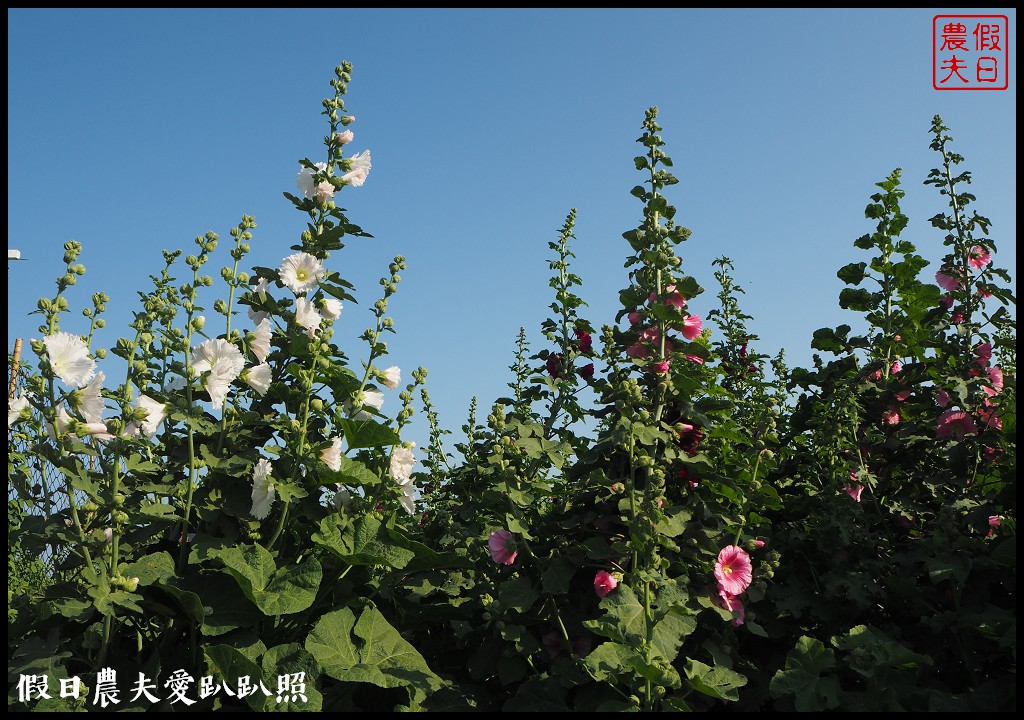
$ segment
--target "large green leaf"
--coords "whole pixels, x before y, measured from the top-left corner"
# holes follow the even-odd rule
[[[360,662],[342,673],[338,679],[350,682],[364,682],[387,688],[408,686],[429,692],[439,688],[444,684],[429,668],[426,662],[416,649],[401,636],[376,608],[371,606],[364,609],[353,629],[354,635],[362,641],[359,651]]]
[[[747,684],[746,677],[732,670],[719,666],[711,667],[693,659],[688,659],[685,670],[686,675],[695,690],[711,697],[724,700],[735,701],[739,699],[737,689]]]
[[[785,668],[776,672],[770,682],[770,692],[775,699],[787,695],[793,695],[796,709],[801,712],[812,712],[835,709],[839,706],[839,697],[840,688],[837,678],[829,673],[834,670],[836,663],[833,651],[824,647],[823,643],[803,635],[787,656]]]
[[[357,649],[351,638],[356,619],[351,609],[346,607],[322,616],[306,639],[305,648],[316,660],[326,674],[339,679],[351,668],[359,662]]]
[[[328,550],[348,564],[355,565],[385,566],[397,569],[403,569],[417,554],[413,551],[395,544],[379,519],[371,516],[362,516],[352,519],[335,514],[331,514],[322,519],[318,533],[313,533],[312,540]]]
[[[210,556],[221,561],[249,599],[264,613],[271,616],[296,613],[308,608],[314,600],[322,578],[322,568],[316,558],[310,558],[299,565],[277,569],[269,551],[256,544],[251,546],[233,547],[211,551]]]

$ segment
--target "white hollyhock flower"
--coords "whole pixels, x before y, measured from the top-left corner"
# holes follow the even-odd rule
[[[56,433],[53,425],[49,421],[45,421],[47,433],[51,440],[56,442],[59,436],[68,434],[70,428],[73,424],[74,420],[67,411],[63,403],[58,409],[56,419]]]
[[[285,258],[278,269],[281,282],[295,293],[300,294],[314,289],[326,272],[320,260],[307,252],[299,252]]]
[[[296,299],[295,309],[296,317],[296,323],[305,328],[307,335],[311,338],[315,337],[316,333],[319,331],[322,318],[319,312],[317,311],[312,302],[304,297],[300,297]]]
[[[233,344],[222,338],[208,340],[193,349],[193,367],[198,374],[209,372],[205,380],[205,386],[210,396],[214,409],[220,409],[223,405],[230,385],[240,374],[244,366],[244,358],[240,350]]]
[[[141,422],[141,430],[147,438],[152,439],[156,434],[160,425],[166,417],[166,405],[158,402],[146,395],[142,394],[135,400],[135,405],[146,412],[146,417]]]
[[[334,198],[335,190],[336,190],[332,183],[325,180],[317,185],[314,193],[317,201],[322,204]]]
[[[341,462],[341,452],[342,440],[340,436],[335,436],[332,440],[332,444],[321,452],[321,460],[331,469],[336,472],[340,470]]]
[[[249,317],[251,321],[257,324],[261,323],[264,320],[269,318],[269,313],[265,311],[259,311],[250,306],[247,312]]]
[[[367,178],[371,168],[371,154],[369,149],[354,155],[348,159],[351,169],[340,178],[352,187],[359,187],[363,185]]]
[[[411,479],[403,483],[398,483],[403,494],[399,499],[399,501],[407,512],[412,516],[415,512],[416,491]]]
[[[391,390],[395,390],[401,382],[401,372],[399,367],[395,366],[392,366],[383,371],[384,377],[384,383],[387,388]]]
[[[250,368],[242,372],[241,378],[254,389],[258,392],[261,397],[265,395],[272,381],[272,372],[269,364],[262,363],[258,365]]]
[[[27,398],[20,394],[9,400],[8,419],[9,417],[9,428],[20,419],[22,412],[31,406]]]
[[[343,305],[341,301],[335,298],[327,298],[322,301],[322,309],[324,317],[332,321],[338,320],[343,309]]]
[[[103,422],[89,422],[84,425],[85,430],[90,436],[94,437],[99,441],[104,443],[108,442],[114,438],[114,436],[109,430],[108,426]]]
[[[363,407],[371,407],[378,411],[381,409],[385,398],[381,392],[373,390],[365,390],[363,393]],[[353,415],[353,419],[362,421],[371,419],[373,415],[365,410],[361,409]],[[353,407],[351,401],[346,401],[344,406],[349,413]]]
[[[96,373],[92,381],[82,389],[77,407],[86,421],[90,423],[102,422],[102,417],[105,407],[105,403],[101,393],[106,374],[101,371]]]
[[[92,379],[95,373],[96,361],[89,357],[87,345],[80,337],[64,332],[60,332],[43,339],[45,344],[53,372],[67,385],[81,388]]]
[[[389,471],[392,477],[400,484],[409,481],[411,477],[412,470],[415,464],[415,460],[412,447],[400,446],[396,446],[393,450],[390,461]],[[410,443],[414,447],[416,443]]]
[[[352,495],[348,488],[341,484],[337,484],[337,490],[334,496],[334,505],[339,512],[348,507],[348,506],[351,501]]]
[[[334,138],[336,144],[340,145],[344,145],[349,143],[354,140],[354,135],[353,131],[349,130],[344,131],[335,133]]]
[[[301,168],[297,176],[296,185],[307,199],[312,199],[314,194],[315,185],[314,184],[314,177],[317,172],[325,173],[327,169],[327,164],[323,162],[315,163],[316,170],[305,167]]]
[[[253,292],[257,293],[262,301],[266,301],[267,294],[269,287],[269,281],[265,278],[260,278],[255,287],[254,288]]]
[[[252,503],[251,513],[257,520],[264,520],[268,515],[276,497],[276,492],[271,478],[272,465],[269,460],[262,458],[255,465],[253,470]]]
[[[264,363],[270,351],[270,340],[272,332],[269,320],[265,318],[258,323],[258,325],[253,333],[253,337],[250,343],[250,349],[260,363]]]

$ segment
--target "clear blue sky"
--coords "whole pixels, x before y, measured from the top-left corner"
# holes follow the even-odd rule
[[[932,10],[398,10],[8,10],[8,243],[28,260],[9,264],[8,339],[37,336],[38,317],[27,315],[60,272],[63,242],[82,241],[87,272],[70,298],[79,310],[98,289],[112,296],[102,347],[122,336],[164,248],[192,250],[192,238],[211,229],[225,238],[244,212],[257,218],[249,265],[278,266],[303,227],[303,218],[280,194],[294,189],[298,158],[323,159],[326,126],[319,112],[335,67],[344,58],[355,64],[347,107],[357,118],[353,151],[371,148],[374,167],[364,187],[343,189],[338,201],[375,239],[355,240],[329,264],[356,285],[361,306],[347,305],[337,334],[353,361],[364,355],[354,339],[372,319],[368,309],[392,255],[404,254],[409,266],[391,306],[397,329],[387,364],[429,368],[428,386],[445,426],[457,431],[472,395],[479,395],[483,418],[492,399],[504,393],[518,328],[525,325],[535,351],[543,347],[538,324],[548,313],[548,247],[570,208],[579,208],[575,271],[584,278],[585,316],[597,326],[613,320],[628,248],[620,234],[638,225],[642,205],[627,192],[641,180],[632,163],[645,109],[656,104],[679,182],[667,195],[694,236],[681,250],[685,269],[708,289],[688,308],[704,317],[715,301],[711,260],[724,254],[733,259],[761,352],[785,349],[792,364],[809,365],[811,332],[853,319],[838,307],[837,268],[866,256],[851,241],[873,228],[862,213],[875,184],[897,166],[904,168],[906,234],[933,263],[942,255],[941,237],[926,220],[944,209],[937,192],[920,184],[938,159],[928,148],[930,119],[941,113],[973,175],[978,211],[992,219],[998,264],[1016,276],[1016,11],[962,10],[972,14],[1008,14],[1010,27],[1009,91],[943,92],[932,89]],[[410,434],[422,447],[427,435],[419,413]],[[83,331],[82,317],[68,316],[64,329]],[[383,409],[396,413],[399,400],[391,393]],[[229,262],[226,247],[211,273]]]

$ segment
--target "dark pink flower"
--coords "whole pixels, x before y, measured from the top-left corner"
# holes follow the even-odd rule
[[[750,584],[752,580],[752,564],[749,556],[743,548],[731,544],[722,549],[719,554],[714,569],[714,575],[718,582],[721,589],[733,596],[741,594]]]
[[[656,374],[663,375],[668,373],[670,368],[670,363],[667,359],[653,364],[652,369]]]
[[[940,415],[938,420],[937,431],[937,437],[942,438],[951,437],[962,441],[966,435],[973,435],[977,433],[977,428],[974,421],[967,413],[957,410],[947,410]]]
[[[597,571],[594,581],[594,589],[599,598],[604,598],[618,586],[618,581],[615,576],[604,570]]]
[[[991,263],[992,259],[989,250],[981,246],[975,246],[971,248],[969,255],[968,263],[973,267],[980,270]]]
[[[939,302],[944,309],[948,310],[954,305],[954,300],[952,296],[948,295],[943,295],[945,296],[940,297]]]
[[[700,356],[693,354],[687,354],[686,359],[691,362],[702,365],[704,364],[704,360]]]
[[[642,359],[648,357],[650,353],[641,342],[637,342],[630,345],[626,348],[626,355],[631,358]]]
[[[576,335],[578,343],[579,352],[583,354],[590,354],[592,351],[592,336],[588,333],[583,331],[577,330]]]
[[[901,419],[898,409],[894,406],[889,406],[882,414],[882,420],[884,424],[892,426],[900,423]]]
[[[996,448],[988,446],[982,447],[982,455],[987,462],[993,462],[997,460],[1001,454],[1001,448]]]
[[[951,324],[957,325],[960,324],[964,321],[964,315],[960,312],[955,312],[951,317]]]
[[[745,620],[745,608],[738,596],[730,594],[719,585],[719,594],[723,601],[723,606],[728,610],[738,614],[731,621],[734,626],[739,626],[744,624]]]
[[[984,427],[991,427],[998,430],[1002,430],[1002,421],[997,412],[997,408],[986,398],[978,412],[979,417]]]
[[[700,427],[686,423],[682,424],[683,429],[679,432],[680,444],[682,448],[692,456],[696,453],[697,447],[704,435]]]
[[[861,496],[864,486],[858,483],[856,484],[847,484],[844,488],[845,492],[858,503],[861,502]]]
[[[902,363],[898,359],[892,363],[891,370],[891,374],[895,375],[896,374],[900,373],[903,367]]]
[[[868,379],[873,381],[877,381],[881,379],[881,370],[876,370],[868,375]]]
[[[902,390],[894,392],[894,398],[900,402],[904,402],[911,396],[912,392],[911,390]]]
[[[935,400],[937,405],[942,408],[946,408],[950,403],[951,399],[949,393],[944,389],[939,388],[936,392]]]
[[[630,324],[634,325],[639,324],[642,320],[640,313],[635,311],[628,313],[628,319]]]
[[[993,528],[998,528],[1001,524],[1002,516],[998,515],[992,515],[994,516],[989,516],[988,521],[989,526]]]
[[[984,343],[980,343],[973,349],[976,356],[975,362],[983,366],[988,366],[992,356],[992,344],[988,342]]]
[[[894,341],[899,342],[902,340],[902,336],[900,334],[896,334],[894,337]]]
[[[649,326],[642,331],[640,337],[641,341],[647,341],[652,343],[656,343],[661,335],[657,326]]]
[[[696,315],[690,315],[684,320],[683,324],[682,333],[685,338],[692,341],[700,335],[702,331],[702,320],[700,316]]]
[[[766,542],[762,540],[758,539],[755,539],[754,542],[757,548],[762,548],[765,546]]]
[[[518,552],[516,548],[515,538],[514,534],[506,530],[499,530],[491,533],[488,542],[488,546],[494,563],[510,565],[514,563]]]
[[[557,379],[560,377],[560,368],[562,357],[560,354],[550,354],[547,358],[546,363],[546,367],[552,378]]]
[[[586,381],[592,380],[594,376],[595,368],[593,363],[590,363],[580,368],[578,372],[581,378],[582,378]]]
[[[1002,391],[1004,386],[1004,376],[1001,367],[997,365],[998,366],[993,366],[988,369],[988,373],[992,387],[996,394]]]
[[[980,298],[987,298],[992,297],[993,294],[989,286],[985,285],[981,283],[977,283],[977,293]]]
[[[673,307],[678,310],[680,310],[686,305],[687,301],[676,289],[676,285],[670,285],[666,287],[666,292],[668,295],[664,302],[665,305]]]

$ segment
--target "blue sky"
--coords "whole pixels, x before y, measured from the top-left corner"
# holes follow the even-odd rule
[[[1013,9],[963,10],[965,14],[1007,14],[1010,27],[1009,90],[953,93],[932,89],[932,17],[958,10],[543,10],[539,9],[145,10],[8,9],[8,245],[21,250],[27,262],[9,263],[8,340],[38,336],[38,318],[27,316],[60,273],[63,242],[82,241],[87,272],[70,297],[79,310],[98,289],[112,296],[101,346],[111,347],[126,328],[148,276],[160,270],[161,249],[192,248],[192,238],[211,229],[224,238],[245,212],[257,219],[248,265],[278,266],[303,227],[303,218],[280,194],[294,191],[299,157],[321,160],[326,125],[320,113],[336,65],[345,58],[355,65],[346,103],[356,117],[354,151],[371,148],[374,167],[364,187],[343,189],[338,201],[374,239],[355,239],[328,264],[356,285],[361,305],[347,305],[336,334],[353,361],[364,355],[355,339],[368,324],[377,284],[395,253],[407,256],[408,268],[390,308],[399,334],[389,341],[392,365],[429,368],[428,388],[446,427],[457,431],[475,394],[483,410],[506,389],[518,327],[526,326],[533,352],[544,348],[538,325],[548,313],[548,248],[571,207],[578,210],[575,270],[583,279],[584,316],[598,326],[614,319],[628,247],[620,235],[640,223],[642,205],[627,193],[642,179],[632,166],[645,109],[656,104],[679,182],[667,195],[694,236],[681,249],[683,268],[708,290],[688,307],[704,317],[715,301],[712,259],[730,256],[763,353],[785,348],[791,365],[809,365],[811,332],[854,319],[838,307],[838,268],[865,256],[851,242],[873,228],[862,214],[875,183],[902,166],[910,226],[904,233],[933,264],[942,254],[941,236],[926,220],[944,209],[937,192],[920,184],[939,160],[928,148],[930,119],[941,114],[972,171],[978,211],[992,219],[997,263],[1016,276],[1016,14]],[[409,436],[423,445],[426,425],[418,414]],[[63,328],[84,332],[81,316],[69,315]],[[398,397],[389,397],[384,411],[397,412]],[[212,274],[229,260],[225,245]]]

